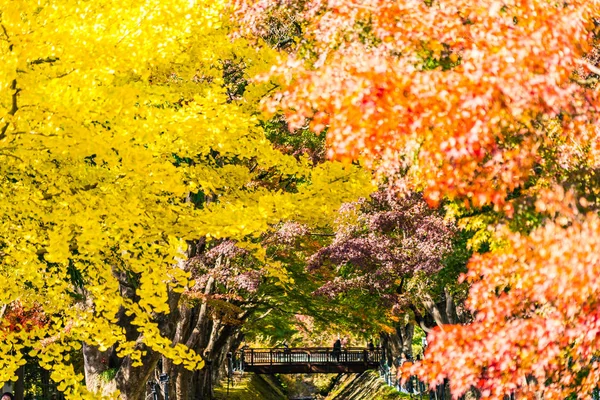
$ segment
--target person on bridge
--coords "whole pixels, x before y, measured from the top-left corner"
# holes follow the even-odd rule
[[[373,340],[370,340],[367,345],[368,352],[367,356],[368,360],[374,360],[374,357],[375,347],[372,341]]]
[[[291,362],[292,360],[291,350],[288,345],[286,340],[283,343],[283,354],[284,352],[283,358],[284,362]]]
[[[335,359],[339,362],[341,352],[342,344],[340,338],[338,338],[335,342],[333,346],[333,350],[332,354]]]

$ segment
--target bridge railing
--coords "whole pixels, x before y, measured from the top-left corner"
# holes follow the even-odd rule
[[[244,348],[238,351],[234,355],[234,359],[241,369],[245,366],[296,364],[337,364],[341,363],[348,364],[353,363],[376,364],[380,363],[382,358],[382,353],[381,349],[370,350],[365,348],[354,347],[344,348],[340,350],[335,350],[328,347],[320,347],[316,348]]]

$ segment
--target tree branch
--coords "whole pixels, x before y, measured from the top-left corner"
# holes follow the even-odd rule
[[[9,157],[16,159],[21,162],[23,162],[25,161],[21,158],[15,155],[6,153],[0,153],[0,156],[4,156]]]
[[[12,82],[10,88],[13,92],[12,97],[12,105],[11,110],[8,111],[7,115],[14,116],[18,109],[17,96],[20,91],[17,87],[17,81],[15,77]],[[6,137],[6,132],[10,124],[11,123],[7,121],[4,125],[0,130],[0,141]],[[10,44],[10,38],[6,29],[4,25],[0,24],[4,34],[9,42]],[[12,42],[9,46],[9,51],[13,51],[13,45]]]
[[[600,68],[597,67],[586,60],[576,60],[575,62],[580,65],[582,65],[588,68],[590,72],[591,72],[597,75],[600,75]]]
[[[582,86],[587,86],[595,84],[599,82],[599,79],[596,77],[591,77],[584,80],[582,79],[572,79],[572,81]]]
[[[17,80],[13,78],[10,88],[13,92],[12,97],[12,108],[8,111],[7,115],[14,116],[18,109],[17,96],[21,89],[17,88]],[[6,132],[10,124],[11,123],[7,121],[4,125],[0,130],[0,141],[6,137]]]
[[[207,297],[211,292],[214,281],[214,277],[210,276],[206,285],[204,293],[205,295],[203,299],[197,320],[192,332],[185,343],[186,347],[191,348],[195,345],[204,324],[207,311]]]
[[[52,63],[60,60],[59,58],[55,57],[47,57],[45,58],[41,58],[34,60],[29,63],[31,65],[37,65],[47,63]]]

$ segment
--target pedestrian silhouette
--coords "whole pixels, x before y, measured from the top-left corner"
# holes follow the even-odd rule
[[[342,343],[341,345],[341,340],[338,338],[335,342],[333,346],[333,351],[332,353],[334,357],[338,362],[340,358]]]
[[[286,341],[283,344],[284,360],[287,362],[291,362],[291,351]]]

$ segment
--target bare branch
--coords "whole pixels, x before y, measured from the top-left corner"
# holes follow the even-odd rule
[[[59,58],[55,57],[48,57],[46,58],[40,58],[30,62],[29,64],[32,65],[37,65],[45,63],[53,63],[60,60]]]
[[[18,95],[21,89],[17,87],[17,80],[13,78],[10,88],[13,92],[12,97],[12,108],[8,111],[7,115],[14,116],[18,109],[18,105],[17,98],[18,100]],[[6,132],[11,122],[6,122],[0,130],[0,141],[6,137]]]
[[[591,72],[597,75],[600,75],[600,68],[597,67],[586,60],[576,60],[576,63],[584,66],[588,68],[590,72]]]
[[[4,153],[0,153],[0,156],[4,156],[16,159],[21,162],[23,162],[25,161],[21,158],[12,154]]]

